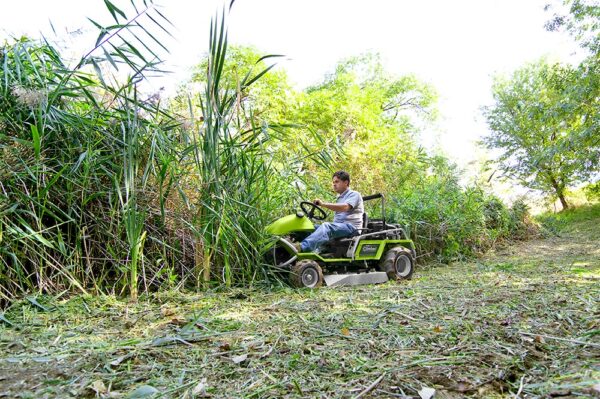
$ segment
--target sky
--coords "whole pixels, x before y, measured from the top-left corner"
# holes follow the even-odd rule
[[[420,133],[421,141],[426,147],[440,149],[463,167],[485,155],[475,144],[488,130],[480,111],[481,106],[490,104],[492,77],[497,73],[508,73],[545,55],[552,61],[575,62],[581,57],[576,46],[567,35],[545,31],[544,24],[552,15],[544,10],[544,4],[558,0],[377,0],[236,0],[228,20],[230,43],[252,45],[265,53],[286,55],[278,65],[287,71],[291,80],[299,89],[318,82],[342,59],[369,51],[379,52],[388,71],[397,75],[412,74],[435,87],[439,95],[440,120]],[[3,12],[0,16],[0,38],[9,35],[52,36],[51,21],[57,36],[69,41],[94,30],[86,17],[103,20],[108,16],[102,0],[4,0]],[[169,79],[155,83],[171,92],[176,82],[187,77],[191,66],[208,50],[209,19],[224,6],[222,0],[153,0],[174,25],[171,31],[174,37],[164,42],[171,52],[166,57],[166,68],[174,72]],[[130,0],[112,0],[116,5],[126,7]]]

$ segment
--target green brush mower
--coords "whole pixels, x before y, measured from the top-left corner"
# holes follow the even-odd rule
[[[363,201],[381,199],[382,219],[369,220],[366,213],[363,214],[363,227],[352,237],[334,239],[323,245],[318,252],[298,252],[294,244],[300,242],[315,230],[313,222],[325,220],[327,215],[325,210],[311,202],[303,201],[299,204],[302,211],[281,218],[266,227],[266,232],[276,237],[273,244],[268,251],[269,262],[280,270],[289,271],[289,280],[292,286],[299,287],[315,288],[323,285],[332,286],[355,285],[384,283],[389,280],[410,279],[414,271],[416,255],[414,243],[407,236],[404,230],[400,225],[387,222],[385,218],[385,200],[383,194],[376,194],[363,197]]]

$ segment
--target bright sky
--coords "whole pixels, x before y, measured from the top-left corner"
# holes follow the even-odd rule
[[[440,97],[439,106],[441,117],[436,126],[422,133],[421,137],[424,144],[430,147],[436,145],[462,165],[481,156],[473,143],[488,130],[478,109],[490,101],[491,76],[497,72],[509,72],[544,55],[556,61],[575,61],[577,48],[565,35],[546,32],[543,26],[552,14],[543,10],[544,5],[554,0],[394,0],[301,0],[236,0],[229,21],[230,43],[253,45],[266,53],[287,55],[280,65],[287,70],[292,81],[300,87],[318,82],[340,59],[368,51],[377,51],[381,54],[388,70],[398,75],[413,73],[436,88]],[[60,37],[65,31],[93,30],[85,18],[107,15],[102,0],[5,0],[0,18],[0,38],[6,34],[51,35],[50,19]],[[187,0],[154,0],[175,26],[173,33],[176,39],[166,43],[170,51],[167,67],[175,72],[175,77],[184,78],[186,69],[193,65],[207,49],[210,18],[221,8],[222,0],[191,1]],[[111,0],[119,6],[129,4],[129,0]],[[167,89],[175,86],[173,81],[167,81]]]

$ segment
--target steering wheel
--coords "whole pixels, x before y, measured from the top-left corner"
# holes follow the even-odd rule
[[[299,204],[302,210],[310,219],[321,221],[326,219],[327,214],[322,208],[315,204],[307,201],[303,201]]]

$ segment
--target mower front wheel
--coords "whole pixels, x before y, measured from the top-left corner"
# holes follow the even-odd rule
[[[322,269],[317,262],[310,260],[303,260],[294,264],[291,269],[290,282],[292,286],[300,288],[316,288],[322,286],[323,282],[323,274]]]
[[[381,269],[386,272],[390,280],[403,279],[410,279],[414,271],[414,259],[411,251],[403,247],[394,247],[387,252],[381,264]]]

